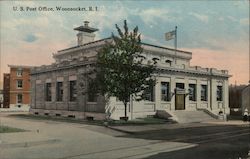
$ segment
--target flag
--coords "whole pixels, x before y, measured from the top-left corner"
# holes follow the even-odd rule
[[[176,30],[172,31],[165,33],[165,38],[167,41],[175,38],[176,32]]]

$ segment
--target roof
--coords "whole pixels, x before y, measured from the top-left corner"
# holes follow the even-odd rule
[[[108,38],[106,38],[98,40],[91,42],[85,44],[72,47],[61,50],[57,51],[60,52],[65,51],[73,49],[78,48],[82,46],[84,46],[95,43],[103,41],[110,39],[112,39],[110,37]]]
[[[91,33],[97,31],[98,31],[98,29],[86,26],[79,26],[81,27],[74,28],[74,30],[78,30],[79,31]]]
[[[173,49],[161,46],[151,44],[145,43],[142,42],[141,44],[145,45],[159,48],[168,50],[175,51],[175,49]],[[185,53],[192,54],[191,52],[180,50],[176,49],[176,51]]]
[[[32,66],[22,65],[8,65],[8,67],[13,68],[32,68],[36,66]]]
[[[91,42],[85,44],[72,47],[57,51],[60,52],[61,52],[77,48],[83,46],[84,46],[95,43],[103,41],[110,39],[111,39],[113,38],[110,37],[106,38],[98,40]],[[159,48],[168,50],[175,51],[175,49],[173,49],[161,46],[150,44],[142,42],[140,43],[143,45],[150,46]],[[176,51],[185,53],[189,54],[193,54],[190,52],[176,49]]]

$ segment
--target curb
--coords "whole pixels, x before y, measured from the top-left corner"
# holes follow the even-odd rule
[[[123,133],[132,134],[136,134],[136,132],[133,132],[125,130],[118,129],[110,126],[104,126],[112,130],[118,131]]]

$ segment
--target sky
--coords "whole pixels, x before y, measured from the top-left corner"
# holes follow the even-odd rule
[[[21,0],[19,1],[0,1],[0,67],[0,89],[2,84],[3,74],[9,72],[8,64],[37,66],[50,64],[54,61],[52,55],[59,50],[77,45],[76,32],[72,29],[83,24],[84,20],[90,21],[90,26],[100,29],[96,34],[96,40],[109,37],[112,32],[116,33],[115,24],[122,26],[125,18],[131,30],[137,25],[142,36],[142,41],[151,44],[172,48],[174,47],[174,41],[165,41],[164,37],[164,33],[171,31],[177,26],[177,45],[178,49],[192,52],[193,56],[191,62],[191,66],[198,66],[228,70],[232,76],[229,80],[230,84],[247,84],[249,80],[249,72],[250,68],[249,61],[249,0],[215,0],[209,1],[195,0],[185,1],[179,0],[175,1],[173,0],[165,1],[161,0],[117,1],[113,0],[101,1],[92,0],[90,1],[28,1]],[[74,8],[78,7],[88,9],[84,11],[58,11],[56,7],[68,8],[72,7]],[[53,8],[53,11],[45,11],[49,8]],[[93,11],[89,11],[89,7],[93,7]],[[26,9],[29,8],[36,8],[36,10]],[[22,7],[25,11],[20,11]]]

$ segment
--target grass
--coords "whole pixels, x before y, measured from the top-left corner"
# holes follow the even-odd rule
[[[113,126],[131,125],[143,125],[158,124],[165,124],[169,122],[168,120],[164,119],[157,118],[153,117],[147,117],[145,118],[139,118],[131,120],[126,121],[122,120],[116,120],[110,121],[109,120],[108,125]]]
[[[24,132],[25,130],[17,128],[10,127],[6,126],[0,125],[0,133],[7,133],[20,132]]]
[[[103,121],[97,120],[88,120],[90,121],[86,120],[73,118],[68,117],[56,116],[45,116],[41,115],[25,114],[12,114],[14,115],[9,115],[11,116],[21,118],[27,119],[42,120],[58,121],[61,122],[76,123],[80,123],[92,125],[103,125]]]
[[[62,122],[75,123],[79,123],[91,125],[96,125],[103,126],[105,121],[103,120],[88,120],[71,118],[67,117],[55,116],[45,116],[41,115],[25,114],[14,114],[10,116],[28,119],[41,120],[49,120]],[[111,126],[126,125],[140,125],[159,124],[165,124],[170,122],[164,119],[161,119],[153,117],[147,117],[145,118],[140,118],[132,120],[127,121],[121,120],[113,120],[107,121],[107,124]]]

